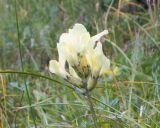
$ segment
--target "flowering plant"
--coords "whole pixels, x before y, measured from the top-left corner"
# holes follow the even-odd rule
[[[108,34],[108,31],[106,30],[92,37],[91,37],[89,33],[86,29],[82,24],[75,24],[73,28],[68,31],[67,33],[63,33],[60,37],[59,41],[57,44],[58,53],[59,57],[58,61],[54,60],[50,60],[49,65],[49,71],[62,77],[74,85],[83,88],[85,88],[90,91],[90,90],[94,89],[95,86],[97,82],[97,79],[105,73],[110,67],[110,61],[104,54],[102,49],[102,45],[100,41],[100,39],[104,36]]]

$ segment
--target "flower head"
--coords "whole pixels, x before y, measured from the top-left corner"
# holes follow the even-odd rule
[[[86,29],[82,24],[75,24],[72,29],[68,29],[70,30],[66,33],[63,33],[60,37],[58,44],[57,42],[57,47],[59,56],[59,60],[58,61],[54,60],[51,60],[49,65],[49,69],[51,72],[56,74],[68,80],[73,83],[73,79],[74,80],[74,84],[79,82],[81,84],[85,83],[88,84],[87,87],[90,91],[95,85],[98,78],[99,77],[103,74],[104,74],[106,70],[110,68],[110,63],[109,59],[105,56],[102,49],[102,45],[100,41],[101,37],[105,36],[108,32],[109,31],[105,30],[102,32],[92,37],[91,37],[89,33]]]

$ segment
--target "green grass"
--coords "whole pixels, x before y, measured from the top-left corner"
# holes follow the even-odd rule
[[[92,2],[87,0],[25,0],[0,0],[0,128],[31,128],[35,127],[50,128],[92,128],[96,127],[101,128],[160,128],[160,37],[160,19],[159,14],[160,10],[160,6],[154,6],[154,10],[144,8],[132,2],[125,4],[125,0],[120,0],[112,4],[107,0],[93,0]],[[90,97],[96,116],[94,120],[94,113],[90,103],[88,102],[88,98],[74,90],[71,85],[62,79],[50,73],[48,69],[48,63],[50,59],[57,59],[57,52],[56,45],[61,34],[67,31],[67,29],[72,27],[76,23],[83,23],[92,36],[105,29],[109,29],[109,34],[103,42],[105,55],[111,60],[111,67],[119,67],[120,71],[120,75],[114,76],[107,76],[102,80],[100,79],[95,89],[90,93]],[[128,7],[131,4],[133,8]],[[15,9],[15,1],[17,3]]]

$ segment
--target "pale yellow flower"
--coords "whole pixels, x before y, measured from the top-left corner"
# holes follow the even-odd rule
[[[102,44],[99,42],[98,42],[96,47],[92,49],[87,52],[87,60],[89,64],[91,70],[92,76],[96,77],[105,73],[106,70],[109,69],[110,65],[110,61],[104,54],[102,48]]]
[[[61,46],[61,51],[64,55],[66,59],[72,66],[76,65],[77,67],[78,63],[78,55],[81,55],[86,51],[87,47],[87,42],[88,44],[90,39],[90,35],[87,31],[85,27],[81,24],[75,24],[73,28],[74,29],[69,29],[69,32],[67,33],[63,33],[60,38],[59,42],[60,43],[56,44]]]
[[[51,60],[49,63],[49,68],[50,72],[51,72],[57,75],[62,77],[63,78],[64,78],[73,84],[77,86],[81,86],[82,85],[82,81],[80,77],[79,77],[71,66],[69,68],[69,72],[66,72],[65,67],[64,69],[64,65],[61,65],[63,64],[55,60]]]
[[[59,57],[59,58],[58,60],[60,61],[53,60],[52,59],[49,63],[49,68],[50,72],[51,72],[66,79],[70,79],[68,80],[73,81],[73,79],[75,84],[77,81],[77,84],[82,84],[81,78],[77,75],[74,69],[69,65],[68,64],[69,68],[69,69],[68,73],[65,68],[65,66],[66,60],[65,55],[63,51],[63,46],[59,44],[57,44],[58,53]]]
[[[58,75],[59,76],[64,77],[62,78],[67,78],[68,74],[69,75],[65,70],[64,65],[61,65],[63,64],[55,60],[51,60],[49,63],[49,68],[50,72]]]
[[[60,45],[61,47],[61,53],[63,53],[65,57],[68,62],[69,63],[73,66],[77,66],[78,64],[79,56],[84,56],[84,55],[88,49],[93,48],[97,40],[98,41],[99,41],[101,37],[109,33],[108,32],[107,30],[106,30],[92,37],[91,38],[89,33],[86,29],[82,24],[75,24],[72,30],[70,28],[68,33],[63,33],[60,37],[59,43],[56,45]]]
[[[54,60],[51,60],[49,64],[49,68],[50,72],[54,73],[66,79],[72,83],[72,84],[81,85],[83,86],[80,87],[84,87],[82,84],[85,83],[84,85],[88,84],[87,85],[88,90],[92,90],[95,86],[99,77],[105,73],[105,71],[109,69],[110,65],[110,61],[104,54],[102,49],[102,45],[100,41],[101,38],[107,34],[108,34],[108,31],[106,30],[92,37],[91,37],[89,33],[86,29],[82,24],[75,24],[72,29],[68,29],[70,30],[66,33],[63,33],[60,37],[59,41],[57,44],[58,53],[59,57],[58,61]]]
[[[110,67],[110,61],[104,54],[102,48],[102,44],[99,42],[98,42],[96,47],[94,48],[96,49],[92,49],[88,51],[87,56],[87,60],[89,64],[91,72],[91,75],[88,80],[87,87],[88,90],[92,90],[95,86],[97,82],[98,77],[104,74],[106,70],[108,70]]]

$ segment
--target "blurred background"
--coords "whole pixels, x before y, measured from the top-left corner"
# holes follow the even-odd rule
[[[107,40],[102,41],[105,55],[111,60],[111,67],[118,67],[119,72],[118,75],[111,74],[98,82],[97,88],[90,94],[99,100],[92,100],[98,119],[98,128],[122,128],[126,127],[135,128],[156,128],[160,127],[160,64],[160,1],[156,0],[68,0],[0,0],[0,71],[12,70],[13,71],[22,71],[22,66],[24,72],[30,72],[29,76],[18,73],[0,73],[0,128],[13,127],[22,128],[26,127],[30,128],[35,126],[35,122],[38,128],[59,128],[63,127],[70,128],[91,128],[95,125],[91,119],[92,113],[87,101],[83,96],[78,94],[64,85],[65,81],[58,77],[49,73],[48,68],[49,60],[58,58],[56,45],[61,34],[65,32],[76,23],[80,23],[85,26],[92,36],[106,29],[108,30]],[[39,74],[62,82],[58,83],[42,77],[36,77],[30,73]],[[32,111],[30,111],[25,84],[29,91],[30,101],[33,107]],[[21,58],[19,52],[20,48],[22,52],[22,65],[21,64]],[[21,42],[19,50],[19,41]],[[19,33],[17,30],[18,23]]]

